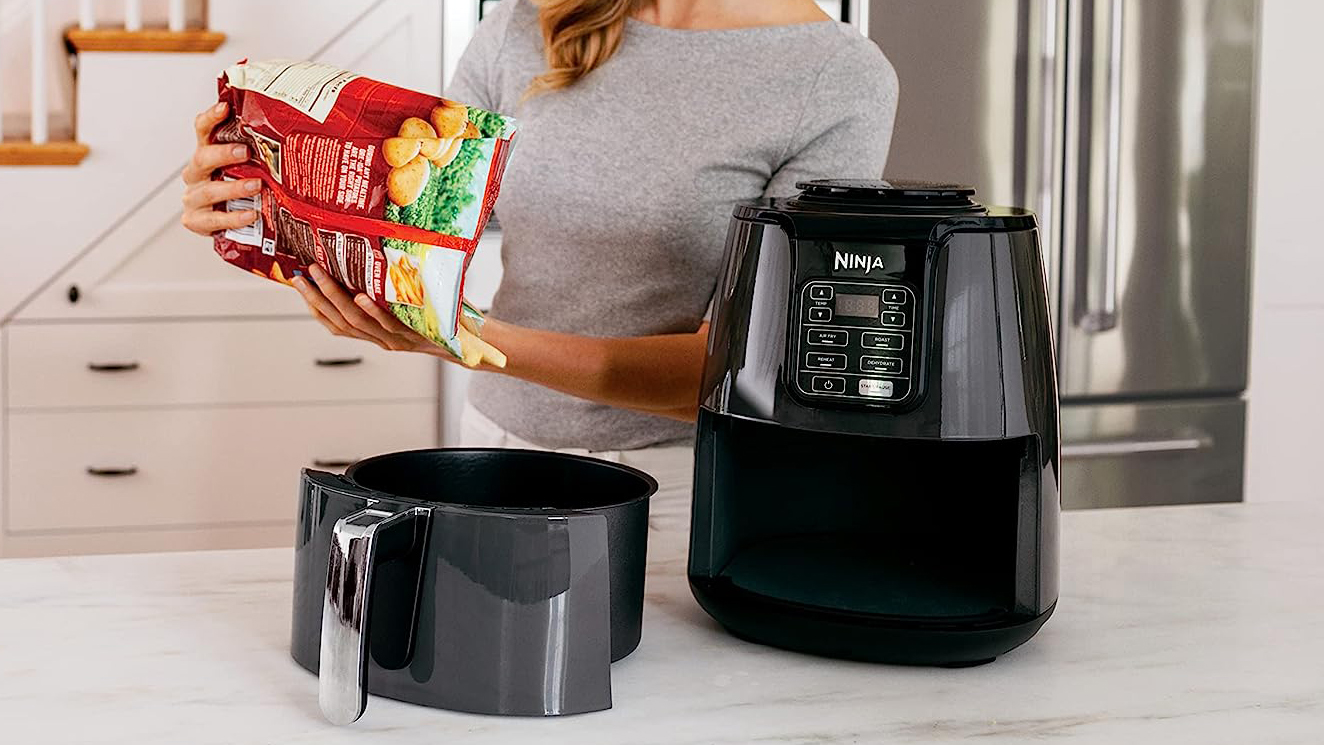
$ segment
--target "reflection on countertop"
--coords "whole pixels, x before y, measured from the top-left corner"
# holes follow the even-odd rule
[[[559,743],[929,743],[977,737],[984,743],[1021,743],[1042,738],[1064,743],[1318,743],[1324,724],[1324,504],[1307,504],[1250,504],[1073,512],[1063,515],[1062,595],[1056,614],[1033,641],[987,666],[962,670],[892,667],[819,659],[748,644],[723,633],[695,604],[685,582],[685,520],[673,514],[653,530],[643,644],[614,668],[614,710],[558,720],[508,719],[455,714],[374,698],[360,723],[340,729],[323,722],[317,706],[316,681],[288,658],[291,556],[287,549],[0,560],[0,717],[7,741],[30,743],[170,743],[258,743],[370,742]]]

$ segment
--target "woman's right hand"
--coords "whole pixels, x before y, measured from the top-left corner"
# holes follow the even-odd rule
[[[244,162],[248,157],[248,148],[241,144],[209,144],[209,137],[213,128],[225,119],[228,109],[228,104],[220,103],[198,114],[194,123],[197,145],[191,160],[181,173],[185,188],[182,198],[183,208],[181,223],[189,230],[200,235],[209,236],[218,231],[241,227],[253,223],[259,215],[253,210],[230,212],[213,210],[213,205],[233,199],[251,196],[260,190],[261,180],[256,178],[231,181],[212,181],[211,176],[215,170],[224,166]]]

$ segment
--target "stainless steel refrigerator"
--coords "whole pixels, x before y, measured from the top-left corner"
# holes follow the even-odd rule
[[[899,112],[886,176],[949,180],[977,185],[983,202],[1027,206],[1039,213],[1056,318],[1062,433],[1063,500],[1067,508],[1231,501],[1242,499],[1248,344],[1252,166],[1259,8],[1256,0],[875,0],[854,4],[854,15],[895,65],[900,81]]]

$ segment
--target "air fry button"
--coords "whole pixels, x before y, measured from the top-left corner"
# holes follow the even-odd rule
[[[845,378],[836,376],[813,376],[811,380],[811,390],[816,393],[841,394],[845,392]]]
[[[808,331],[807,340],[810,345],[845,346],[849,343],[849,332],[845,330],[827,329],[815,328]]]

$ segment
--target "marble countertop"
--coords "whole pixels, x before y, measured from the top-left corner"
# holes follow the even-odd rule
[[[612,743],[938,743],[973,738],[982,743],[1309,743],[1324,743],[1324,505],[1261,504],[1072,512],[1064,515],[1062,593],[1057,612],[1034,640],[987,666],[960,670],[893,667],[813,658],[737,641],[717,628],[693,602],[684,579],[684,529],[653,533],[644,640],[635,654],[613,667],[615,709],[563,719],[515,719],[462,715],[374,698],[359,723],[342,729],[323,722],[316,703],[316,680],[288,658],[291,553],[284,549],[0,561],[0,734],[7,743],[179,745],[282,743]]]

